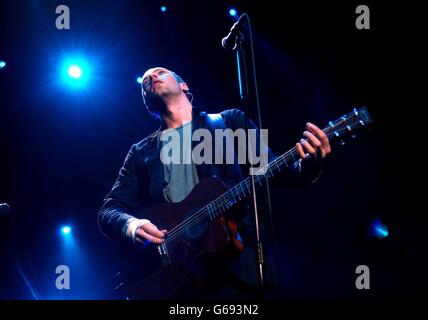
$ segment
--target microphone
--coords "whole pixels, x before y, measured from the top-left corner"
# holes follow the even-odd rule
[[[239,33],[240,32],[241,32],[244,21],[243,16],[244,18],[244,14],[242,14],[239,18],[237,22],[233,24],[230,31],[228,35],[223,38],[221,42],[222,46],[225,50],[232,51],[236,48],[236,39]]]

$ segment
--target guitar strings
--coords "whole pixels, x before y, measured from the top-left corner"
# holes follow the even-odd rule
[[[244,183],[248,189],[248,177],[242,181],[214,200],[208,205],[202,208],[191,216],[183,221],[178,225],[172,229],[167,240],[169,243],[182,234],[182,233],[201,221],[202,219],[206,218],[206,213],[209,213],[210,209],[207,207],[211,205],[214,209],[214,214],[219,209],[223,209],[222,211],[226,209],[227,201],[226,194],[231,194],[235,201],[234,195],[234,189],[239,189],[239,185]],[[267,166],[267,171],[276,164],[278,168],[278,163],[282,161],[291,154],[295,155],[297,149],[294,146],[294,148],[285,153],[274,160]],[[327,128],[323,130],[327,135],[330,128]],[[266,167],[259,170],[266,170]],[[240,188],[245,192],[243,187]]]
[[[229,209],[224,205],[227,205],[228,199],[224,196],[231,193],[235,201],[236,201],[233,195],[233,189],[239,189],[239,185],[244,184],[248,187],[249,177],[248,177],[239,183],[211,202],[209,205],[205,206],[196,212],[190,217],[184,220],[179,224],[168,232],[168,237],[165,241],[169,242],[173,241],[176,237],[181,235],[181,234],[201,221],[206,217],[206,213],[209,213],[211,211],[215,214],[220,209]],[[269,163],[267,167],[271,167],[272,165],[276,165],[285,158],[297,151],[295,147],[291,150],[290,150]],[[258,172],[262,170],[269,170],[264,167],[259,170]],[[212,206],[211,210],[207,207]],[[243,187],[240,188],[245,192]],[[248,192],[251,193],[251,191]]]
[[[227,198],[224,196],[232,191],[232,196],[234,199],[233,192],[234,189],[239,189],[238,186],[244,183],[248,188],[248,181],[249,177],[248,177],[242,181],[214,200],[208,205],[202,208],[195,213],[190,217],[184,220],[170,231],[168,234],[169,235],[166,241],[168,243],[170,243],[190,228],[201,221],[206,217],[206,213],[210,212],[208,206],[212,206],[214,208],[213,212],[217,214],[218,209],[226,210],[225,205],[227,205]],[[293,154],[293,158],[296,153],[297,149],[295,147],[290,150],[277,158],[271,162],[268,166],[260,169],[259,171],[264,170],[269,170],[273,165],[277,165],[287,157]],[[333,128],[329,127],[322,130],[328,135],[330,134],[329,129]],[[241,188],[244,192],[243,188]]]
[[[211,210],[215,215],[219,209],[223,209],[219,212],[229,209],[224,205],[227,205],[228,200],[225,195],[231,193],[231,194],[236,203],[237,202],[233,194],[235,189],[239,189],[239,185],[245,184],[248,189],[247,181],[250,177],[246,178],[208,204],[196,212],[191,216],[187,218],[180,223],[168,232],[168,237],[165,242],[169,244],[173,241],[180,236],[186,231],[201,221],[206,217],[206,213],[210,213]],[[275,164],[278,169],[278,164],[288,157],[292,155],[293,159],[297,152],[296,146],[291,149],[274,160],[266,166],[257,171],[256,173],[266,169],[266,174]],[[322,130],[328,137],[331,133],[329,130],[339,131],[339,129],[334,126],[330,126]],[[241,187],[242,191],[245,193],[243,187]],[[343,120],[338,120],[335,122],[339,122]],[[213,209],[209,209],[210,205]]]

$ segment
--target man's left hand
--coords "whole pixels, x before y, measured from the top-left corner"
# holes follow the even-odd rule
[[[314,124],[308,122],[306,126],[307,130],[302,134],[308,139],[301,139],[300,142],[296,143],[296,147],[299,154],[302,159],[306,159],[310,156],[312,158],[316,158],[319,153],[322,159],[331,152],[331,148],[329,140],[326,134]]]

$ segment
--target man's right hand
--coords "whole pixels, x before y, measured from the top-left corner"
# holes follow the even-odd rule
[[[139,243],[144,245],[147,241],[149,241],[156,244],[162,244],[165,240],[165,236],[167,232],[167,230],[159,230],[155,225],[150,222],[148,222],[138,227],[135,233],[135,241]]]

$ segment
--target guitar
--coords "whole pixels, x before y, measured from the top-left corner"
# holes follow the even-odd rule
[[[135,299],[166,299],[174,294],[191,275],[197,281],[198,275],[194,267],[199,258],[209,254],[218,252],[228,246],[233,248],[238,254],[244,250],[244,245],[237,234],[236,223],[226,217],[224,213],[234,206],[240,201],[252,193],[252,176],[248,177],[228,190],[219,178],[212,176],[201,180],[184,200],[178,203],[158,203],[143,210],[142,216],[150,220],[161,229],[167,229],[168,233],[163,244],[159,245],[149,244],[142,248],[137,249],[128,247],[123,251],[121,271],[128,279],[125,287],[128,297]],[[364,106],[332,122],[323,130],[328,137],[330,141],[341,141],[349,135],[353,135],[356,130],[367,127],[374,121]],[[270,178],[292,165],[300,158],[296,146],[278,157],[263,168],[254,177],[255,183],[261,185],[266,176]]]

